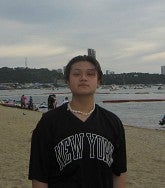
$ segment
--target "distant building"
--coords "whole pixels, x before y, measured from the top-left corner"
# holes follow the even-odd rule
[[[63,69],[63,75],[65,72],[66,66],[64,66]]]
[[[58,74],[59,73],[62,73],[63,72],[61,68],[57,69]]]
[[[165,66],[161,66],[161,74],[165,75]]]
[[[114,71],[106,70],[106,75],[114,74],[115,72]]]
[[[88,49],[88,56],[92,56],[92,57],[96,58],[96,51],[93,49]]]

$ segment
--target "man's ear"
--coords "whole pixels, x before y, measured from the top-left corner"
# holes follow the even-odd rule
[[[69,80],[68,81],[67,79],[66,84],[69,85]]]
[[[99,81],[98,79],[97,88],[99,88],[100,87],[101,83],[100,79]]]

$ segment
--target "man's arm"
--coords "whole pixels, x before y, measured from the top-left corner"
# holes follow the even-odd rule
[[[41,182],[36,180],[32,180],[32,188],[48,188],[48,184],[46,183]]]
[[[126,186],[126,177],[125,173],[121,173],[121,175],[119,176],[113,175],[113,188],[125,188]]]

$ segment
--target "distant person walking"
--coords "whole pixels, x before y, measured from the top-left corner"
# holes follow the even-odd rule
[[[51,94],[50,96],[49,94],[48,101],[48,110],[51,110],[56,108],[57,103],[56,99],[56,95],[55,94]]]
[[[25,95],[23,94],[21,97],[21,108],[26,108],[26,101],[27,99]]]
[[[28,109],[33,110],[33,101],[32,96],[30,96],[28,104]]]
[[[68,97],[65,97],[62,103],[63,104],[70,102],[69,101]]]

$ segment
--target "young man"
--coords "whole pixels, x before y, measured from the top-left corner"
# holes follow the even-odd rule
[[[50,111],[43,116],[33,132],[31,149],[31,153],[29,169],[29,177],[32,181],[33,188],[85,188],[125,188],[126,156],[126,152],[124,128],[119,118],[114,114],[99,106],[95,102],[94,95],[97,88],[100,84],[102,76],[102,72],[99,63],[95,58],[88,56],[77,56],[70,61],[66,67],[65,74],[66,80],[72,93],[72,100],[68,103],[62,105],[54,110]]]

